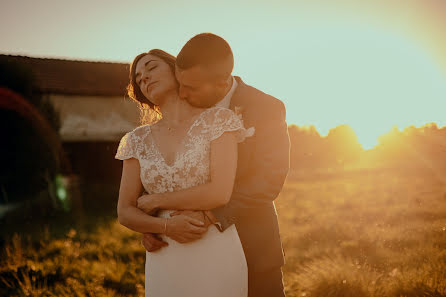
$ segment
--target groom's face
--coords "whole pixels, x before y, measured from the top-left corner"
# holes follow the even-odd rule
[[[179,97],[186,100],[192,105],[197,107],[206,108],[213,106],[223,98],[225,94],[225,90],[218,81],[212,80],[208,72],[203,67],[198,65],[188,69],[182,69],[177,66],[175,73],[177,79],[179,83]]]

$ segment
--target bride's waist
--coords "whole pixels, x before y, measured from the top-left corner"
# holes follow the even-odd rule
[[[162,210],[158,211],[158,212],[156,216],[162,218],[170,218],[170,214],[174,212],[176,210]]]

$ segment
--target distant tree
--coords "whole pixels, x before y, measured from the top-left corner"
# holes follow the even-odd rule
[[[327,144],[327,154],[330,156],[329,159],[334,167],[340,168],[358,161],[363,150],[362,145],[358,142],[358,138],[354,131],[350,126],[346,125],[341,125],[329,130],[329,132],[326,138]]]
[[[397,126],[393,126],[390,131],[378,137],[378,143],[375,148],[376,161],[386,167],[401,167],[401,157],[407,160],[407,155],[409,150],[405,146],[405,139],[403,133],[399,130]]]
[[[310,171],[322,169],[333,169],[340,170],[353,167],[362,168],[391,168],[409,170],[419,170],[430,171],[438,176],[446,177],[446,126],[439,129],[435,123],[430,123],[418,128],[410,126],[401,131],[395,126],[388,132],[378,137],[378,145],[373,149],[365,151],[359,143],[356,135],[351,127],[344,125],[331,129],[326,137],[321,137],[314,126],[302,126],[290,125],[288,129],[291,143],[291,157],[290,164],[292,170],[305,171]]]
[[[412,126],[406,127],[402,132],[395,126],[387,133],[379,137],[375,153],[380,163],[387,167],[403,168],[407,169],[420,170],[442,171],[444,175],[446,168],[446,127],[440,130],[434,122],[418,128]]]
[[[321,160],[321,153],[323,149],[322,140],[321,136],[313,125],[308,127],[304,126],[300,127],[296,125],[290,125],[288,129],[290,137],[291,146],[290,153],[290,162],[292,170],[309,170],[319,168],[323,164],[323,160]]]

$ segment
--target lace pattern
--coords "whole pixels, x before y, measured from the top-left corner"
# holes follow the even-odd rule
[[[136,155],[134,150],[133,139],[133,134],[132,132],[128,132],[121,138],[115,158],[122,160],[132,158],[136,158]]]
[[[254,128],[244,129],[242,118],[229,109],[218,107],[213,107],[202,112],[192,124],[182,142],[177,149],[173,162],[170,166],[159,151],[152,135],[150,125],[141,126],[128,133],[121,139],[115,158],[122,160],[134,157],[139,160],[141,170],[140,175],[141,181],[145,189],[149,193],[159,193],[177,191],[208,182],[210,175],[209,169],[210,153],[210,147],[211,141],[216,139],[226,132],[232,132],[236,133],[237,141],[242,142],[247,137],[254,135]]]

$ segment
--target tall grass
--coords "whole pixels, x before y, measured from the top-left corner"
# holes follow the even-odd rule
[[[93,232],[79,232],[72,228],[63,238],[51,238],[48,231],[37,241],[15,234],[5,245],[0,272],[0,296],[115,296],[119,295],[130,296],[142,296],[144,291],[144,268],[145,256],[138,234],[131,232],[120,226],[116,221]]]
[[[429,175],[397,174],[393,172],[382,172],[378,174],[356,174],[352,176],[334,176],[322,178],[289,179],[277,203],[281,230],[287,262],[284,268],[284,274],[287,296],[358,296],[406,297],[417,296],[446,296],[446,186],[441,179]]]
[[[286,258],[284,269],[284,280],[287,296],[348,297],[385,297],[446,296],[446,185],[443,180],[426,174],[414,175],[391,172],[367,173],[361,174],[297,177],[290,175],[276,204]],[[111,220],[103,220],[99,215],[85,217],[88,224],[81,225],[55,222],[42,230],[29,234],[22,229],[15,234],[4,238],[5,242],[0,258],[0,296],[144,296],[144,250],[140,243],[140,236],[119,225],[113,215]]]

